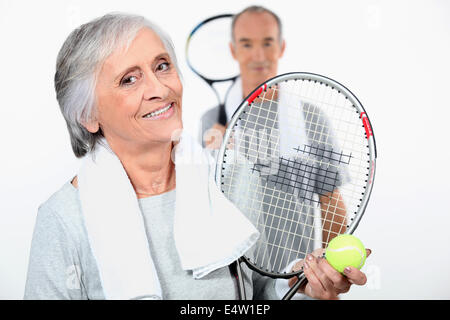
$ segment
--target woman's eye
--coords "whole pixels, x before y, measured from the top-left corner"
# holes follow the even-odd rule
[[[121,85],[129,85],[133,84],[137,81],[137,77],[135,76],[129,76],[124,78],[123,78],[121,82]]]
[[[165,71],[169,69],[170,63],[166,62],[162,63],[157,66],[157,71]]]

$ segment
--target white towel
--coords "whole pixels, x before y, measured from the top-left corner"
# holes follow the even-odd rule
[[[296,95],[290,93],[288,85],[281,83],[279,84],[278,107],[279,127],[280,141],[279,145],[280,149],[280,157],[289,158],[295,158],[299,156],[299,152],[295,150],[298,149],[303,150],[304,145],[308,143],[308,139],[305,128],[304,109],[304,102]]]
[[[149,249],[142,215],[134,189],[119,159],[109,147],[104,139],[94,152],[86,156],[79,172],[78,179],[81,204],[90,243],[99,270],[103,288],[106,299],[162,299],[161,288]],[[183,132],[180,141],[173,152],[176,160],[176,203],[174,227],[174,238],[183,270],[192,270],[194,278],[199,278],[218,268],[225,266],[244,254],[257,240],[259,233],[234,205],[226,199],[214,182],[214,160],[190,137]]]
[[[295,149],[302,149],[308,140],[305,129],[304,110],[304,106],[305,102],[298,95],[292,94],[291,95],[289,86],[281,82],[278,86],[278,118],[279,126],[278,133],[280,136],[279,151],[279,155],[285,158],[293,158],[298,157],[298,153]],[[228,122],[232,118],[233,114],[243,101],[242,79],[239,77],[230,89],[225,105]]]

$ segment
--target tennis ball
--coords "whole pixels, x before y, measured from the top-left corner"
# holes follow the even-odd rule
[[[333,268],[342,273],[347,266],[352,266],[359,269],[364,265],[366,258],[366,251],[364,246],[360,240],[356,237],[352,235],[348,234],[344,234],[336,237],[331,240],[328,245],[325,252],[325,256],[328,262]]]

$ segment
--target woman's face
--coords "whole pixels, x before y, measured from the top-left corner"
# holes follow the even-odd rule
[[[182,128],[182,85],[174,65],[162,42],[154,32],[147,28],[142,28],[126,51],[122,48],[118,49],[106,59],[98,75],[96,90],[96,103],[97,107],[96,120],[86,125],[87,129],[92,132],[96,132],[100,126],[107,141],[116,145],[160,143],[171,141],[171,135],[177,129]]]

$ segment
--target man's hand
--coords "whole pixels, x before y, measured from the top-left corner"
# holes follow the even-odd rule
[[[296,271],[302,268],[308,281],[304,286],[299,289],[299,292],[316,299],[338,299],[339,294],[348,292],[352,284],[363,285],[367,282],[367,278],[365,274],[358,269],[353,267],[347,267],[344,271],[344,275],[335,270],[326,260],[323,256],[325,249],[316,249],[303,260],[299,261],[292,270]],[[295,283],[297,279],[296,277],[289,279],[289,286],[292,287]],[[371,254],[371,250],[366,248],[367,257]]]

